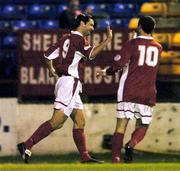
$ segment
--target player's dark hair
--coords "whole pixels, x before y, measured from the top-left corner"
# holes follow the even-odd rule
[[[92,20],[92,16],[85,14],[82,14],[78,15],[75,19],[75,29],[80,26],[80,22],[82,21],[86,24],[91,18]]]
[[[154,18],[150,16],[143,16],[141,17],[140,18],[138,24],[139,27],[140,25],[142,29],[145,33],[149,34],[152,33],[153,29],[154,31],[155,25],[156,23]]]

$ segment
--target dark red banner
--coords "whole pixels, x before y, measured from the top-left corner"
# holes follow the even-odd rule
[[[66,31],[62,30],[24,30],[19,33],[20,40],[19,43],[19,77],[18,94],[19,98],[26,96],[28,97],[33,96],[33,97],[40,96],[52,96],[54,92],[54,84],[55,84],[54,80],[49,78],[48,71],[43,62],[43,53],[51,44],[56,42]],[[87,61],[87,64],[85,68],[84,81],[84,92],[88,95],[92,96],[97,95],[112,95],[116,94],[119,78],[119,73],[112,77],[110,76],[103,78],[96,78],[95,74],[98,69],[106,67],[110,65],[114,56],[121,48],[123,43],[127,40],[130,35],[130,30],[113,30],[113,39],[111,43],[103,52],[101,52],[99,56],[95,59],[91,61]],[[90,41],[92,45],[97,45],[106,38],[106,34],[105,30],[97,30],[89,37],[89,41]]]

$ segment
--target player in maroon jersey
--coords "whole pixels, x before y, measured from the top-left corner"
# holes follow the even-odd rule
[[[86,139],[84,131],[85,121],[83,110],[83,104],[79,94],[82,90],[82,86],[84,69],[84,64],[87,59],[91,60],[95,58],[111,41],[112,37],[112,31],[108,25],[107,28],[107,38],[97,46],[94,47],[87,44],[87,40],[84,38],[89,35],[94,29],[94,21],[90,16],[81,14],[77,16],[75,23],[77,28],[69,34],[64,35],[57,43],[53,45],[46,51],[44,55],[47,66],[49,70],[49,74],[57,79],[55,87],[55,93],[54,112],[52,118],[41,125],[33,134],[28,140],[22,143],[18,144],[18,149],[25,163],[28,163],[28,160],[31,155],[30,149],[41,140],[46,137],[52,132],[57,129],[61,128],[66,120],[70,116],[73,122],[73,138],[79,152],[81,156],[82,162],[87,163],[95,162],[96,163],[103,163],[95,159],[90,156],[86,148]],[[57,65],[53,67],[53,59]]]
[[[123,139],[126,128],[129,120],[135,117],[136,119],[136,128],[132,135],[130,140],[125,146],[125,153],[124,162],[131,162],[132,160],[133,150],[134,146],[140,142],[144,137],[146,133],[148,127],[152,119],[152,106],[154,106],[156,101],[156,79],[158,68],[160,61],[160,55],[162,50],[162,46],[158,43],[154,41],[151,34],[154,29],[155,25],[155,21],[152,17],[148,16],[144,16],[139,18],[137,33],[138,31],[138,37],[135,38],[126,42],[118,54],[114,58],[113,64],[107,69],[102,70],[97,73],[97,76],[104,75],[112,75],[117,71],[121,70],[122,74],[119,82],[119,86],[117,94],[117,121],[115,130],[112,141],[112,162],[116,163],[120,162],[120,152],[123,145]]]

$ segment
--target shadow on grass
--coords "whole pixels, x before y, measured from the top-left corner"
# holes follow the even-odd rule
[[[179,163],[180,161],[180,155],[168,154],[163,154],[151,153],[135,151],[134,156],[134,161],[135,163],[139,163],[158,162],[156,163],[165,162],[163,163],[170,162]],[[79,154],[77,153],[68,153],[70,154],[54,155],[48,155],[32,156],[30,163],[80,163],[81,160]],[[22,163],[22,160],[20,156],[8,156],[4,157],[0,157],[0,162],[1,164],[6,163]],[[112,162],[111,161],[111,152],[107,152],[105,153],[93,153],[92,156],[98,159],[103,160],[108,163]],[[122,157],[123,159],[123,155],[122,153]]]

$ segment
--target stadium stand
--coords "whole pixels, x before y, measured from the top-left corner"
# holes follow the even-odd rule
[[[38,24],[38,28],[41,28],[44,29],[42,28],[47,29],[52,29],[59,28],[59,22],[56,20],[40,20]]]
[[[11,22],[13,23],[10,25],[12,25],[12,29],[15,30],[21,29],[32,28],[37,28],[38,24],[37,25],[37,21],[33,21],[23,20],[16,20]]]
[[[96,20],[97,28],[105,28],[107,20],[110,21],[112,28],[119,28],[136,29],[138,21],[138,17],[142,15],[150,15],[154,16],[157,22],[156,31],[153,35],[155,39],[163,45],[164,51],[162,55],[162,61],[168,64],[163,66],[165,68],[162,73],[179,73],[179,66],[175,64],[176,68],[175,70],[172,66],[174,62],[177,64],[180,57],[180,34],[179,30],[180,26],[180,2],[178,1],[174,2],[173,0],[160,0],[156,1],[150,0],[97,0],[92,0],[86,1],[80,0],[80,7],[82,11],[88,8],[92,9],[92,13]],[[0,80],[5,79],[12,79],[17,80],[17,74],[9,74],[11,69],[15,73],[17,73],[17,52],[16,54],[17,46],[17,36],[16,31],[20,29],[32,28],[35,29],[54,29],[61,28],[59,20],[59,16],[61,12],[67,9],[67,2],[63,0],[0,0],[0,62],[1,72],[0,76]],[[7,59],[9,60],[7,65],[9,69],[5,70],[2,65],[3,65]],[[168,67],[169,63],[171,63],[171,71]]]
[[[3,38],[2,43],[2,47],[5,48],[12,48],[16,47],[17,39],[16,35],[7,34],[9,35],[5,35]]]
[[[15,5],[11,4],[13,5],[6,5],[2,7],[0,14],[1,18],[6,19],[20,19],[25,17],[26,15],[26,7],[21,5]]]
[[[27,18],[33,19],[36,18],[34,19],[38,18],[36,19],[43,18],[47,19],[49,18],[53,18],[55,14],[55,11],[54,6],[48,5],[30,5],[32,6],[28,7],[27,14]]]
[[[3,29],[8,29],[13,28],[11,26],[11,22],[9,21],[0,21],[0,27],[3,31]]]
[[[165,48],[167,50],[172,46],[171,41],[172,43],[172,37],[173,33],[154,33],[153,35],[154,39],[163,45],[165,51]]]
[[[162,2],[163,3],[159,2],[151,2],[147,3],[143,3],[140,9],[140,13],[142,14],[146,14],[154,16],[159,16],[166,15],[167,13],[167,4]]]
[[[171,59],[169,60],[177,58],[180,56],[180,51],[175,51],[169,50],[171,51],[163,51],[161,55],[161,61],[165,61]]]
[[[175,48],[176,48],[180,49],[180,32],[176,32],[178,33],[173,34],[172,42],[172,46]]]
[[[167,28],[178,29],[180,26],[180,18],[168,17],[169,18],[158,17],[160,18],[156,18],[157,24],[156,28],[158,29],[162,28],[167,29]]]
[[[138,24],[139,19],[137,18],[131,18],[129,22],[128,27],[130,29],[136,29],[136,28]]]
[[[171,2],[173,3],[168,3],[167,15],[169,16],[178,17],[180,16],[180,3],[175,3]]]
[[[61,5],[58,5],[57,9],[57,13],[58,15],[63,11],[67,9],[67,5],[63,4],[59,4]]]

